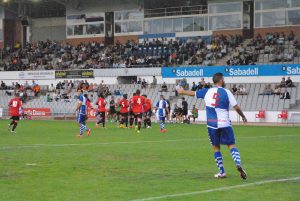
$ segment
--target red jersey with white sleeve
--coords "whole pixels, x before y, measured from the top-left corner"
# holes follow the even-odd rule
[[[97,101],[98,108],[98,112],[105,112],[106,110],[106,102],[104,98],[99,98]]]
[[[143,107],[145,103],[145,98],[143,96],[137,95],[135,96],[133,96],[132,99],[133,104],[132,107],[132,111],[135,113],[143,113],[143,109],[144,109]]]
[[[120,113],[125,114],[123,113],[128,113],[129,110],[128,109],[129,105],[129,101],[128,100],[123,98],[124,99],[121,99],[119,103],[120,107]]]
[[[18,98],[14,98],[10,100],[9,103],[9,110],[10,116],[20,116],[20,108],[22,105],[22,101]]]

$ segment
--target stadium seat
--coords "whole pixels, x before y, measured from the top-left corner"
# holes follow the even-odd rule
[[[260,110],[258,114],[255,114],[255,118],[258,119],[265,119],[266,114],[265,116],[265,110]]]
[[[288,117],[288,110],[282,110],[280,114],[278,114],[278,119],[283,119],[281,120],[287,121]]]

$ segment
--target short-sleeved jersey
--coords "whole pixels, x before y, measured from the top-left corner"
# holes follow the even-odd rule
[[[98,108],[98,112],[105,112],[106,110],[106,102],[104,98],[99,98],[97,101]]]
[[[79,102],[83,103],[82,104],[79,109],[79,115],[86,115],[87,113],[87,101],[86,97],[83,96],[85,95],[80,95],[79,98]]]
[[[20,116],[20,108],[22,105],[22,101],[18,98],[14,98],[10,100],[9,103],[9,110],[10,116]]]
[[[129,110],[128,109],[129,105],[129,101],[128,100],[123,98],[124,99],[121,99],[119,103],[120,107],[120,113],[125,114],[123,113],[128,113]]]
[[[143,113],[143,107],[145,103],[145,98],[143,96],[137,95],[135,96],[133,96],[132,99],[132,111],[135,113]]]
[[[157,111],[157,115],[160,117],[165,117],[166,115],[166,110],[168,107],[169,106],[166,100],[159,100],[156,105]]]
[[[209,89],[205,88],[201,90],[195,92],[195,96],[198,98],[203,98],[206,104],[207,122],[207,126],[214,129],[222,128],[231,126],[231,122],[229,116],[229,109],[230,105],[233,107],[237,105],[237,102],[232,93],[228,90],[221,87],[214,87]]]
[[[150,99],[146,98],[145,101],[144,108],[144,112],[149,112],[147,111],[151,110],[151,106],[152,104]]]

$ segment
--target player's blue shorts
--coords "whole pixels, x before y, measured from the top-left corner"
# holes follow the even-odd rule
[[[160,121],[165,121],[166,115],[166,114],[165,110],[158,110],[156,114],[157,120]]]
[[[215,129],[211,128],[208,127],[208,134],[212,145],[217,146],[218,146],[221,144],[226,145],[230,145],[235,144],[235,140],[234,133],[232,127],[228,127]]]
[[[78,114],[77,118],[77,122],[80,123],[85,123],[86,119],[86,115]]]

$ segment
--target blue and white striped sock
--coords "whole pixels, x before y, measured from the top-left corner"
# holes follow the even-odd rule
[[[223,161],[221,152],[215,152],[214,155],[215,160],[217,167],[218,167],[221,174],[225,173],[224,167],[223,165]]]
[[[236,166],[241,166],[241,161],[240,154],[237,148],[233,148],[229,151],[231,151],[231,154]]]
[[[160,125],[161,130],[165,128],[163,120],[162,122],[161,120]]]
[[[82,135],[84,130],[87,131],[88,131],[88,129],[84,124],[80,124],[80,135]]]

